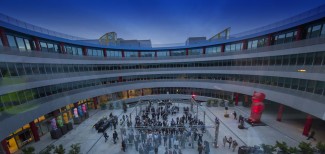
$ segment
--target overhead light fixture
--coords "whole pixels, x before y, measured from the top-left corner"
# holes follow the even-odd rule
[[[306,72],[306,70],[304,69],[300,69],[296,71],[300,72]]]

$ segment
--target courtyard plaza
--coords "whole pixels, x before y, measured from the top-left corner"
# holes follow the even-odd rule
[[[206,131],[203,136],[203,141],[209,141],[210,153],[237,153],[239,146],[251,146],[263,144],[275,145],[275,141],[284,141],[290,146],[297,146],[302,141],[307,141],[305,136],[302,135],[302,127],[296,123],[288,123],[276,121],[276,117],[270,113],[263,113],[262,120],[267,126],[257,126],[253,127],[247,123],[244,124],[247,129],[238,129],[238,120],[235,120],[232,115],[233,111],[237,111],[237,116],[242,115],[246,118],[248,118],[250,113],[250,108],[241,106],[229,107],[228,113],[231,114],[229,118],[224,118],[225,111],[225,107],[206,107],[204,102],[203,105],[193,106],[193,114],[195,115],[198,110],[198,119],[205,120]],[[121,148],[121,128],[127,128],[127,125],[120,125],[120,119],[122,119],[122,115],[132,115],[132,124],[134,127],[136,114],[140,112],[140,106],[128,108],[126,113],[122,109],[106,110],[89,110],[90,117],[78,125],[74,125],[74,129],[58,139],[51,139],[50,132],[43,136],[42,136],[40,141],[29,144],[28,146],[32,146],[35,148],[35,152],[38,153],[51,144],[55,146],[62,144],[66,151],[67,152],[72,144],[80,143],[81,153],[86,154],[94,154],[109,153],[114,154],[125,153],[139,153],[135,148],[134,144],[132,145],[127,145],[126,152],[123,152]],[[110,113],[119,117],[119,123],[116,130],[119,136],[119,139],[115,145],[113,139],[113,135],[114,130],[110,127],[106,131],[109,136],[107,143],[102,133],[98,133],[93,127],[95,123],[104,117],[109,117]],[[178,106],[180,110],[176,115],[168,115],[168,122],[170,122],[172,118],[176,121],[176,116],[183,116],[183,107],[191,107],[189,100],[187,103],[182,102],[182,103],[173,102],[173,105]],[[232,137],[232,139],[237,141],[238,145],[235,152],[228,148],[228,142],[224,148],[223,144],[223,136]],[[197,146],[198,148],[197,141],[194,141],[194,149],[186,142],[186,147],[181,149],[182,153],[191,154],[198,154]],[[216,115],[220,121],[218,137],[218,148],[215,147],[213,143],[215,135],[215,120]],[[158,149],[158,153],[165,153],[165,147],[162,142]],[[308,141],[315,145],[317,141],[324,141],[323,135],[319,135],[316,142],[312,140]],[[16,154],[22,153],[21,151],[17,151]],[[143,104],[141,108],[144,108]]]

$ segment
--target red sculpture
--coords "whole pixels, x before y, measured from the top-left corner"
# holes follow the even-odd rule
[[[264,93],[254,92],[253,96],[252,97],[251,114],[249,119],[247,120],[251,123],[260,123],[261,116],[264,109],[264,105],[263,100],[265,99],[265,95]]]

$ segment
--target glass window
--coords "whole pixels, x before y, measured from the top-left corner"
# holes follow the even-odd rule
[[[308,79],[307,87],[306,91],[312,93],[313,93],[315,88],[316,82],[317,81],[309,80]]]
[[[47,44],[44,42],[40,42],[41,50],[42,51],[48,52]]]
[[[314,58],[315,54],[316,53],[310,53],[306,55],[305,65],[312,65],[313,63]]]
[[[51,52],[55,52],[55,50],[53,44],[49,43],[47,44],[48,48],[48,51]]]
[[[231,45],[226,45],[225,48],[225,52],[227,52],[231,51]]]
[[[136,51],[126,51],[124,52],[125,56],[126,57],[138,57],[138,52]]]
[[[305,59],[305,54],[299,54],[298,56],[297,65],[304,65]]]
[[[325,84],[325,82],[319,81],[318,82],[317,80],[315,89],[314,93],[322,95],[324,94]]]
[[[186,50],[175,50],[171,51],[171,56],[185,56],[186,54]]]
[[[325,52],[317,52],[315,56],[314,65],[321,65],[324,60],[325,54]]]
[[[12,63],[7,63],[7,66],[9,70],[10,74],[10,76],[18,76],[18,73],[17,73],[15,65]]]
[[[164,57],[169,56],[169,51],[157,51],[157,57]]]
[[[325,22],[322,26],[321,36],[325,36]]]
[[[26,51],[26,46],[25,48],[24,40],[22,38],[16,37],[17,44],[20,51]]]
[[[321,29],[321,25],[315,25],[317,26],[313,26],[312,29],[310,36],[311,38],[318,37],[319,37]]]
[[[215,47],[207,47],[206,50],[206,54],[214,54],[222,52],[221,51],[221,47],[219,46]]]
[[[18,48],[17,47],[14,36],[8,35],[7,36],[8,42],[10,47],[14,48]]]
[[[285,43],[290,42],[293,40],[293,32],[288,32],[290,33],[286,33],[285,39]]]
[[[18,72],[19,76],[21,76],[26,75],[23,65],[20,63],[16,63],[15,66],[16,64],[16,68]]]
[[[1,37],[0,40],[0,46],[3,46]]]
[[[202,48],[199,48],[195,49],[191,49],[187,50],[190,52],[187,54],[192,55],[199,55],[203,54],[203,49]]]
[[[155,56],[155,52],[145,52],[141,51],[141,57],[154,57]]]
[[[82,53],[82,49],[81,48],[77,48],[77,55],[78,55],[82,56],[83,54]]]
[[[296,65],[297,57],[297,56],[295,53],[294,55],[290,55],[290,65]]]
[[[87,55],[89,56],[93,56],[93,54],[92,49],[87,49]]]
[[[28,39],[24,39],[25,45],[26,45],[26,49],[29,51],[31,51],[31,47],[30,43]]]

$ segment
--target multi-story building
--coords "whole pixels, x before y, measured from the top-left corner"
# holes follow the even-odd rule
[[[311,119],[325,120],[325,25],[325,5],[314,9],[291,18],[251,31],[233,36],[226,40],[209,41],[177,47],[163,47],[159,48],[143,47],[108,46],[80,41],[76,38],[48,30],[1,15],[0,20],[0,75],[1,79],[0,94],[0,138],[3,151],[7,153],[12,152],[30,142],[39,141],[41,136],[51,131],[46,120],[67,112],[72,119],[71,109],[81,104],[87,104],[89,108],[97,109],[101,101],[124,99],[128,102],[135,101],[137,97],[151,96],[165,98],[175,97],[185,99],[195,94],[198,100],[206,100],[212,98],[234,99],[236,103],[241,102],[245,105],[249,104],[251,95],[256,91],[265,93],[267,101],[277,105],[279,114],[273,118],[282,119],[283,105],[303,112],[307,120],[305,127],[309,131],[311,124]]]

